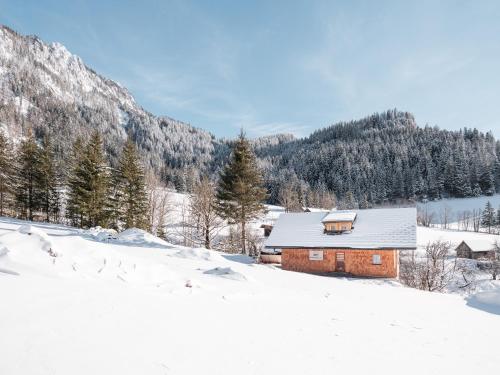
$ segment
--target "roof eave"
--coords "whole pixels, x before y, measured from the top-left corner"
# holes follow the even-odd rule
[[[412,247],[402,246],[395,246],[373,247],[358,247],[336,246],[304,246],[300,245],[292,246],[289,245],[285,246],[275,245],[269,246],[271,245],[265,245],[264,248],[269,249],[273,249],[277,248],[284,249],[335,249],[358,250],[416,250],[417,246]]]

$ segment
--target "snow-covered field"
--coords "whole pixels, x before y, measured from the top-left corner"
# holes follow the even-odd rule
[[[434,213],[433,223],[438,224],[442,223],[442,213],[445,208],[449,211],[448,216],[448,222],[457,222],[459,218],[458,216],[462,211],[483,210],[489,200],[495,210],[500,207],[500,193],[492,196],[485,196],[466,198],[449,198],[436,201],[430,201],[425,203],[419,202],[417,205],[418,209],[422,210],[427,209],[429,213]]]
[[[30,227],[23,222],[0,217],[0,374],[308,374],[361,373],[382,374],[449,374],[497,373],[500,367],[498,348],[500,329],[500,310],[497,292],[465,298],[458,295],[430,293],[401,287],[396,281],[331,278],[283,271],[271,266],[254,264],[249,258],[171,245],[137,230],[116,236],[106,236],[57,225],[35,224]]]
[[[439,240],[448,242],[452,245],[452,249],[456,248],[462,241],[472,244],[477,243],[493,245],[496,241],[500,241],[500,236],[496,234],[491,234],[480,232],[460,231],[451,229],[445,230],[433,227],[427,227],[417,226],[417,246],[420,248],[424,248],[430,242],[438,241]]]

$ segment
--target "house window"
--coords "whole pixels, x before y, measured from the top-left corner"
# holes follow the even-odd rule
[[[372,255],[372,264],[376,265],[380,265],[381,263],[381,258],[380,254],[376,254]]]
[[[317,260],[322,261],[323,259],[323,251],[321,250],[310,250],[309,253],[309,260]]]

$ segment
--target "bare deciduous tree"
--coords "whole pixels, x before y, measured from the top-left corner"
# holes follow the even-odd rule
[[[465,231],[469,231],[469,230],[471,226],[472,219],[472,215],[471,211],[467,210],[463,211],[458,214],[460,228]]]
[[[285,212],[299,212],[301,209],[300,201],[299,200],[299,196],[296,190],[291,184],[285,183],[279,190],[278,196],[278,200],[279,204],[285,208]]]
[[[481,222],[482,211],[479,209],[473,209],[472,212],[472,220],[473,228],[474,232],[480,232]]]
[[[148,171],[146,174],[146,188],[149,205],[149,224],[150,232],[166,240],[166,227],[165,229],[167,215],[172,207],[170,196],[166,187],[152,171]]]
[[[492,280],[497,280],[497,278],[500,274],[500,241],[496,239],[496,241],[493,248],[493,255],[489,258],[484,260],[483,263],[483,269],[487,271],[491,276]]]
[[[417,218],[418,223],[423,226],[428,227],[430,227],[434,220],[434,212],[430,211],[426,205],[424,208],[419,208]]]
[[[401,254],[400,280],[406,285],[418,289],[432,291],[443,291],[450,283],[453,279],[457,270],[456,258],[453,262],[447,259],[451,245],[449,242],[437,241],[427,244],[424,255],[420,256],[414,251],[406,252]]]
[[[452,210],[449,206],[445,204],[441,209],[440,212],[440,217],[441,227],[444,229],[448,229],[450,221],[452,217]]]
[[[205,176],[198,184],[193,187],[193,192],[190,197],[189,210],[190,220],[190,224],[193,228],[193,241],[199,246],[201,245],[208,249],[212,248],[212,243],[226,223],[219,216],[216,211],[216,189],[214,184]]]

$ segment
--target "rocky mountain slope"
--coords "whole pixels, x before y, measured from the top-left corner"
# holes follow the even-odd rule
[[[212,157],[215,139],[209,132],[195,128],[185,123],[166,117],[157,117],[140,107],[126,89],[113,81],[101,76],[85,65],[79,57],[72,54],[62,45],[58,43],[47,44],[35,36],[23,36],[4,26],[0,26],[0,126],[14,139],[21,138],[28,127],[32,127],[38,137],[49,132],[57,142],[59,155],[64,156],[77,136],[89,134],[94,129],[99,129],[105,137],[107,150],[112,160],[116,159],[117,152],[129,133],[139,146],[148,164],[159,172],[165,167],[178,168],[192,165],[197,168],[205,167]]]

